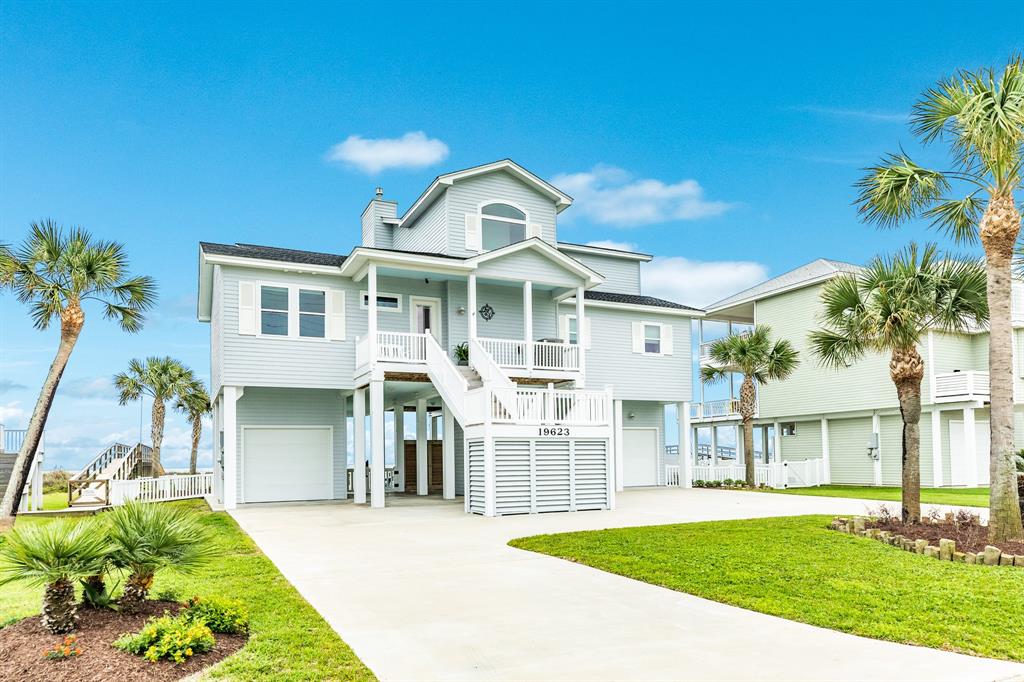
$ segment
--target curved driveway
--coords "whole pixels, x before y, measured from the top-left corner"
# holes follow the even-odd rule
[[[693,521],[820,513],[858,513],[879,502],[756,493],[658,488],[620,493],[615,511],[551,514],[488,519],[464,514],[460,504],[433,499],[392,497],[383,511],[341,503],[250,506],[232,514],[287,577],[382,680],[922,680],[1024,680],[1024,666],[858,637],[717,603],[557,559],[509,548],[508,539],[539,533]]]

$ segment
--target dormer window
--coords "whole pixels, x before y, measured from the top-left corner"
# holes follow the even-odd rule
[[[480,209],[481,217],[481,234],[482,250],[488,251],[500,248],[525,240],[527,232],[527,216],[523,211],[511,205],[502,203],[493,203],[484,206]]]

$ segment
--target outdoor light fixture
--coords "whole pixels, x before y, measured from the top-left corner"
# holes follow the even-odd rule
[[[457,314],[460,315],[464,315],[467,309],[463,306],[459,306],[457,309]]]
[[[635,419],[636,415],[635,412],[630,412],[628,415],[628,419],[632,420]]]

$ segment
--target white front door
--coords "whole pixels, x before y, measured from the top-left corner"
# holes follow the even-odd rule
[[[275,427],[271,428],[243,427],[243,442],[242,475],[243,481],[242,502],[264,502],[331,499],[333,495],[333,456],[332,429],[328,427]]]
[[[623,485],[627,487],[634,486],[653,486],[658,485],[658,430],[654,428],[623,428],[623,451],[620,455],[623,459]]]
[[[425,333],[428,329],[436,340],[441,343],[441,322],[439,312],[439,299],[410,297],[410,305],[412,317],[412,333]]]
[[[975,421],[975,458],[973,462],[969,457],[965,447],[964,432],[964,422],[951,420],[949,424],[950,460],[950,483],[954,486],[968,486],[972,485],[985,486],[989,485],[990,479],[990,426],[988,421]]]

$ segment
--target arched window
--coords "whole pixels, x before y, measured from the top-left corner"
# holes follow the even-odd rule
[[[481,246],[484,251],[497,249],[524,240],[527,232],[527,216],[523,211],[511,205],[502,203],[492,203],[481,207]]]

